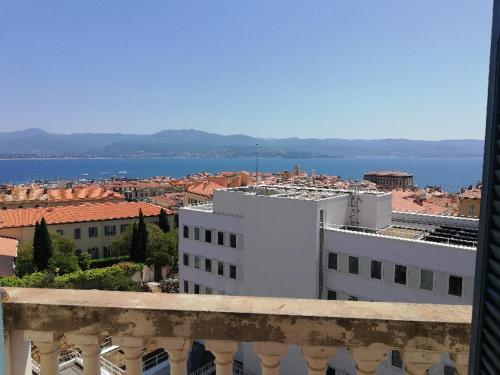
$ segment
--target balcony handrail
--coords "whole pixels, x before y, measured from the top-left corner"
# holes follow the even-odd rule
[[[215,361],[211,361],[206,364],[198,369],[190,373],[190,375],[203,375],[209,371],[210,370],[215,370],[216,364],[215,366]]]
[[[25,330],[80,333],[100,335],[142,337],[181,337],[191,339],[233,340],[240,342],[272,341],[298,345],[335,346],[351,347],[366,346],[374,342],[381,342],[390,347],[404,347],[418,331],[420,336],[427,337],[444,344],[444,338],[448,338],[453,351],[462,351],[468,346],[471,315],[471,306],[313,300],[255,297],[142,293],[136,292],[116,292],[89,290],[72,290],[7,288],[9,299],[3,303],[5,328],[11,330]],[[119,323],[134,320],[134,325]]]

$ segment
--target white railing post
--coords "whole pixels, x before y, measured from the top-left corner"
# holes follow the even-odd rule
[[[67,339],[72,343],[78,346],[82,352],[83,362],[83,375],[100,375],[101,373],[100,358],[101,346],[103,339],[103,337],[95,335],[88,335],[66,334]]]
[[[192,340],[185,339],[183,338],[172,337],[168,338],[157,338],[157,344],[163,348],[168,353],[172,375],[187,375],[187,361],[189,352],[192,346]]]
[[[262,375],[279,375],[279,371],[280,361],[283,355],[285,354],[287,346],[285,344],[273,342],[255,342],[255,351],[261,360],[261,365]]]
[[[324,375],[326,371],[327,367],[328,360],[334,356],[336,352],[336,348],[332,347],[312,346],[302,346],[302,353],[304,358],[305,358],[308,369],[308,375]]]
[[[115,343],[123,350],[125,358],[126,366],[126,375],[141,375],[143,371],[142,360],[143,353],[145,344],[145,340],[141,338],[135,337],[120,336],[116,337],[113,337]]]
[[[28,330],[24,332],[25,339],[32,341],[35,346],[39,349],[40,357],[40,375],[57,375],[59,371],[59,352],[58,347],[59,341],[62,336],[62,334],[55,332],[48,332]]]
[[[233,371],[233,366],[234,356],[238,349],[238,342],[226,340],[207,340],[205,345],[207,350],[208,350],[215,356],[216,370],[217,375],[232,375]]]

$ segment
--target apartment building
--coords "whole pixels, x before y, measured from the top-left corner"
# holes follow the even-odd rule
[[[189,293],[373,301],[385,301],[466,305],[472,302],[474,271],[478,220],[474,219],[399,212],[392,212],[391,192],[369,191],[325,190],[266,186],[267,187],[215,190],[212,204],[185,207],[180,209],[180,292]],[[283,374],[305,373],[305,365],[296,348],[291,347],[283,360],[281,370]],[[338,374],[356,374],[349,352],[340,350],[330,365]],[[258,372],[259,361],[251,349],[243,344],[238,356],[248,370]],[[402,373],[396,354],[393,359],[385,373]]]
[[[33,240],[35,223],[45,217],[49,231],[57,232],[73,239],[76,246],[77,252],[88,251],[93,258],[110,257],[110,247],[115,237],[125,230],[128,225],[132,224],[138,220],[139,213],[141,209],[146,222],[157,223],[161,207],[143,202],[112,202],[110,203],[87,203],[79,205],[17,209],[0,210],[0,236],[17,239],[20,244],[31,243]],[[171,215],[173,225],[173,212],[168,210],[167,214]]]
[[[459,216],[479,218],[481,201],[481,189],[477,188],[466,190],[458,195],[458,214]]]

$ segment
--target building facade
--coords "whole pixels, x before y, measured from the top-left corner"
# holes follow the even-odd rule
[[[277,187],[260,187],[219,190],[215,191],[213,204],[180,208],[180,292],[189,293],[347,300],[412,302],[425,303],[470,304],[472,300],[477,220],[463,218],[392,212],[391,193],[373,191],[319,190]],[[284,374],[305,373],[305,365],[298,354],[298,348],[291,347],[280,366]],[[341,350],[330,364],[340,374],[355,374],[348,352]],[[259,361],[250,349],[243,345],[238,357],[250,371],[257,372]]]
[[[406,189],[414,187],[413,175],[405,172],[395,171],[372,171],[374,172],[369,172],[364,175],[364,180],[370,181],[376,184],[381,188],[391,188],[389,189],[397,188]]]
[[[0,210],[0,235],[18,240],[20,244],[30,244],[33,240],[35,223],[45,217],[49,231],[56,232],[69,237],[74,240],[77,252],[88,251],[92,258],[107,257],[111,256],[111,245],[114,239],[125,230],[127,226],[137,222],[140,209],[143,213],[145,222],[157,223],[161,207],[143,202],[122,202],[118,203],[89,203],[80,205],[43,208]],[[169,218],[173,226],[173,212],[168,210]]]
[[[474,189],[466,190],[458,195],[458,216],[468,217],[479,218],[481,201],[481,189],[476,188]]]

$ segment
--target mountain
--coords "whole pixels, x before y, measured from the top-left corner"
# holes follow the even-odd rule
[[[284,157],[297,158],[320,157],[378,157],[382,156],[397,157],[482,157],[484,141],[471,139],[430,141],[401,139],[385,139],[373,140],[357,139],[275,138],[262,139],[243,135],[220,135],[192,129],[182,130],[165,130],[149,135],[110,133],[95,134],[91,133],[61,134],[49,133],[36,128],[18,131],[0,133],[0,157],[6,158],[19,157],[127,157],[152,156],[253,157],[256,150],[255,145],[259,144],[261,157]]]

